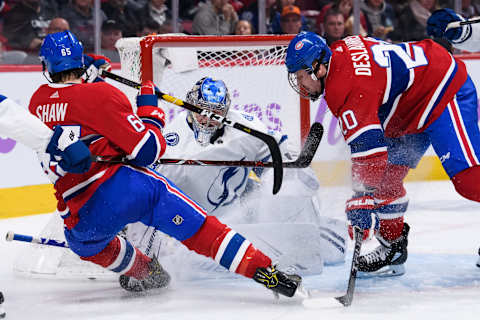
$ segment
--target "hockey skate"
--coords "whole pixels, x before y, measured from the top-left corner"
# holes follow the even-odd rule
[[[141,280],[136,279],[132,277],[121,275],[119,278],[119,282],[122,288],[128,291],[136,292],[140,292],[145,291],[152,289],[163,288],[167,286],[170,282],[171,278],[169,274],[163,268],[158,261],[155,255],[149,264],[149,273],[147,277]]]
[[[404,223],[402,234],[399,238],[393,241],[387,241],[380,237],[378,238],[380,245],[372,251],[366,254],[359,256],[358,261],[358,278],[381,277],[399,276],[405,273],[404,263],[406,262],[408,255],[407,249],[408,241],[408,235],[410,227],[407,223]]]
[[[477,261],[476,266],[480,268],[480,249],[479,247],[478,254],[479,256]]]
[[[301,285],[302,279],[299,275],[293,274],[287,274],[281,271],[277,270],[275,266],[264,268],[257,268],[257,269],[253,277],[254,280],[259,283],[264,285],[268,289],[272,290],[277,298],[279,294],[289,297],[293,297]]]

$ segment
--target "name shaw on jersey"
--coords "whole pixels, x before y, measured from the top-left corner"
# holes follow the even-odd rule
[[[366,76],[371,76],[372,74],[370,61],[369,55],[364,43],[361,41],[360,37],[356,36],[351,36],[344,39],[344,41],[350,53],[355,75]]]
[[[36,107],[36,114],[39,119],[43,122],[53,122],[64,121],[66,112],[67,111],[68,103],[53,103],[51,104],[40,105]]]

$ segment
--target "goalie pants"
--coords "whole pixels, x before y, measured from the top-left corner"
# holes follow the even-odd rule
[[[141,222],[165,233],[180,241],[191,250],[214,259],[221,265],[233,272],[239,273],[248,277],[252,277],[257,267],[268,267],[272,261],[258,250],[245,238],[217,220],[214,216],[208,216],[204,209],[186,195],[165,177],[150,169],[127,166],[122,166],[110,179],[103,183],[79,212],[79,222],[71,230],[65,229],[65,235],[71,249],[83,259],[91,261],[118,273],[128,274],[131,269],[148,263],[148,258],[128,242],[117,235],[128,223]],[[143,259],[143,263],[135,260]]]

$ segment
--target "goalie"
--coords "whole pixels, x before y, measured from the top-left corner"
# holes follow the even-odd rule
[[[346,231],[345,222],[320,216],[317,194],[320,185],[312,168],[298,169],[289,168],[285,170],[283,187],[279,194],[272,196],[264,186],[269,186],[272,170],[259,168],[212,166],[159,165],[154,168],[159,172],[172,178],[173,182],[211,213],[232,225],[255,242],[263,251],[278,260],[280,266],[295,270],[303,275],[320,273],[324,264],[342,263],[344,259]],[[163,131],[168,146],[165,152],[164,158],[223,160],[268,161],[271,157],[268,148],[261,140],[189,111],[185,116],[177,116]],[[228,88],[223,81],[206,77],[197,81],[186,96],[186,102],[197,105],[252,128],[264,132],[268,131],[265,125],[253,115],[230,109],[231,102]],[[127,238],[134,241],[146,254],[164,256],[169,254],[171,243],[168,239],[142,224],[138,223],[128,227]],[[285,161],[292,161],[298,156],[289,151],[287,136],[276,133],[275,137],[279,144]],[[216,269],[215,264],[209,264],[187,253],[180,257],[177,253],[170,258],[190,262],[205,269]]]

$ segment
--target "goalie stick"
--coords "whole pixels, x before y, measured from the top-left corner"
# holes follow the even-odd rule
[[[156,94],[158,98],[184,108],[195,113],[208,117],[210,119],[239,130],[251,135],[263,141],[269,148],[272,159],[273,174],[274,178],[273,185],[273,194],[276,194],[280,190],[283,178],[283,170],[281,153],[277,142],[272,136],[248,127],[240,123],[232,121],[211,111],[199,107],[166,94],[156,88]],[[139,90],[141,88],[141,84],[135,82],[110,72],[102,70],[100,75],[102,76],[116,81]]]
[[[358,266],[357,260],[360,253],[363,238],[363,234],[359,227],[354,227],[354,237],[355,241],[351,268],[348,282],[347,291],[345,295],[338,297],[334,297],[346,307],[350,306],[353,300],[353,296],[354,292]]]
[[[285,168],[305,168],[309,166],[321,141],[324,130],[321,123],[315,122],[311,127],[302,149],[297,159],[291,162],[283,162],[282,165]],[[203,160],[181,159],[175,159],[161,158],[154,164],[169,165],[185,165],[208,166],[220,166],[243,167],[263,167],[267,168],[274,167],[274,163],[272,162],[259,161],[225,160]],[[98,162],[121,163],[128,163],[128,159],[124,158],[109,158],[100,156],[92,155],[92,161]]]

